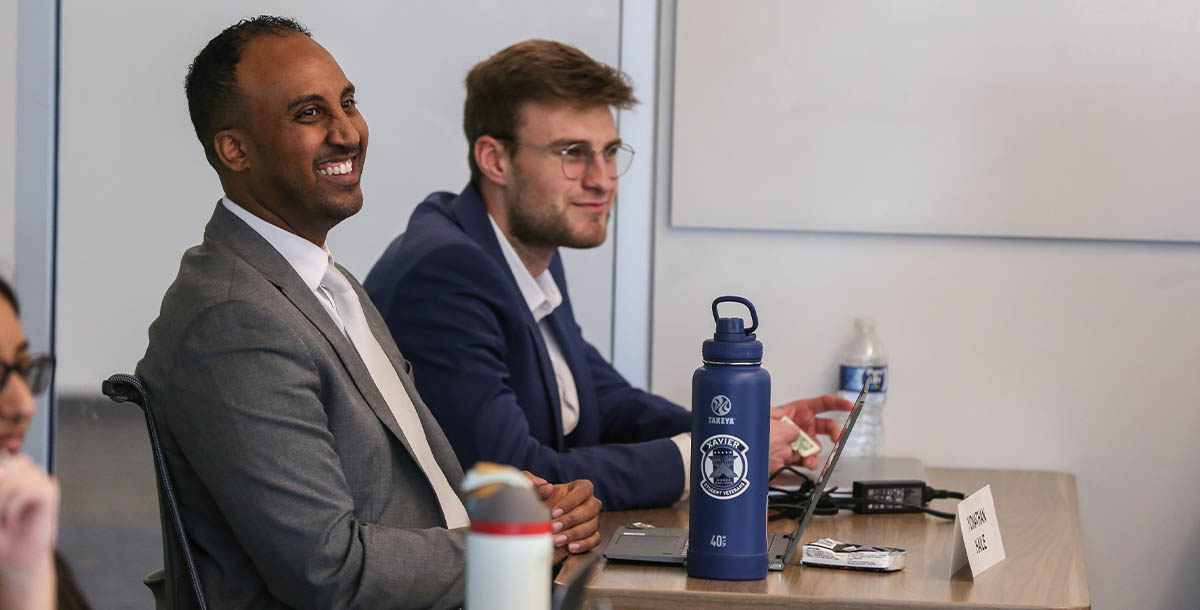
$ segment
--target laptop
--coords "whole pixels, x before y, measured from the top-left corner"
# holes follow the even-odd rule
[[[689,537],[687,528],[657,528],[642,523],[617,528],[602,554],[609,560],[685,565]],[[868,385],[864,385],[842,428],[835,448],[830,454],[814,486],[814,491],[803,515],[791,533],[772,532],[768,534],[768,569],[774,571],[782,570],[790,563],[800,537],[814,513],[819,499],[826,488],[865,401]]]

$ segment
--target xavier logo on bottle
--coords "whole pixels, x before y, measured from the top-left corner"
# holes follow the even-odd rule
[[[700,486],[707,495],[716,499],[725,500],[737,497],[749,487],[750,483],[746,476],[747,464],[746,453],[749,448],[741,439],[731,435],[719,434],[710,437],[701,444],[701,460],[702,478]]]

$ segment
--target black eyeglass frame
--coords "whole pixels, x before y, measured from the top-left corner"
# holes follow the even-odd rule
[[[53,377],[56,361],[55,357],[50,354],[38,354],[28,357],[23,363],[13,364],[0,360],[0,392],[6,388],[12,373],[19,374],[28,386],[31,393],[37,395],[47,390]]]

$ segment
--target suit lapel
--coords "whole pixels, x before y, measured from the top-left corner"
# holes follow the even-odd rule
[[[561,274],[561,261],[556,253],[550,269],[564,300],[546,319],[571,372],[576,388],[579,416],[574,433],[586,438],[589,434],[587,429],[591,424],[598,423],[598,418],[585,415],[595,406],[589,398],[595,396],[590,372],[586,364],[586,356],[579,341],[574,338],[578,335],[573,331],[575,325],[564,283],[558,280]]]
[[[412,449],[357,351],[349,340],[338,328],[329,314],[283,256],[262,237],[219,203],[206,229],[206,236],[228,247],[275,285],[288,300],[312,323],[331,345],[360,393],[380,421],[401,443],[412,459],[416,459]],[[366,298],[354,282],[361,301]],[[406,388],[412,393],[410,386],[406,384]]]
[[[547,404],[549,408],[553,429],[557,431],[554,441],[556,449],[560,451],[565,450],[565,437],[563,429],[559,389],[540,328],[536,322],[532,322],[532,316],[525,307],[530,322],[526,324],[528,337],[535,349],[546,395]]]
[[[501,268],[506,277],[525,324],[528,339],[533,345],[541,374],[553,428],[557,433],[554,440],[556,449],[561,451],[566,449],[563,431],[559,390],[540,327],[533,317],[518,287],[517,282],[505,258],[481,197],[474,185],[469,185],[450,204],[451,211],[466,234],[482,248]]]
[[[360,301],[368,326],[396,371],[405,389],[422,425],[430,449],[450,484],[457,491],[463,475],[461,466],[453,449],[436,419],[420,397],[414,382],[408,361],[404,359],[391,335],[386,323],[359,282],[346,270],[338,265],[353,286]],[[411,455],[412,451],[402,435],[401,438]],[[384,404],[390,417],[391,410]],[[373,380],[370,385],[375,388]]]

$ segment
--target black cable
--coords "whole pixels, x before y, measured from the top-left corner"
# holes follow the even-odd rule
[[[962,500],[965,499],[965,495],[959,492],[935,489],[930,486],[926,485],[923,491],[923,503],[927,503],[933,499],[942,499],[946,498]]]
[[[802,487],[797,490],[783,490],[779,493],[768,497],[769,520],[790,519],[800,519],[807,510],[812,488],[811,484]],[[840,510],[828,492],[821,496],[813,512],[818,515],[836,515]]]
[[[929,508],[924,506],[874,498],[834,498],[833,502],[837,504],[839,508],[852,509],[854,504],[866,504],[896,506],[906,508],[917,511],[922,512],[938,517],[951,520],[955,519],[955,514]]]
[[[951,520],[955,518],[955,514],[929,508],[923,505],[934,499],[965,499],[964,494],[952,491],[935,489],[926,485],[922,491],[922,504],[920,505],[876,498],[832,497],[837,487],[826,490],[818,500],[814,513],[824,515],[833,515],[844,509],[853,509],[855,505],[865,504],[894,506],[925,513],[937,517]],[[808,507],[815,483],[808,475],[792,466],[784,466],[771,475],[770,480],[774,479],[784,472],[789,472],[801,478],[801,485],[797,488],[768,487],[769,492],[775,494],[768,497],[769,520],[800,518]]]
[[[799,504],[777,502],[770,503],[768,509],[770,513],[768,517],[769,522],[781,519],[798,519],[802,517],[807,508],[807,503]],[[814,510],[814,514],[823,515],[834,515],[838,513],[840,508],[832,504],[820,504]]]
[[[806,482],[812,484],[813,482],[811,478],[807,474],[793,466],[783,466],[770,475],[769,480],[773,480],[781,474],[785,472],[790,472],[802,478]]]

